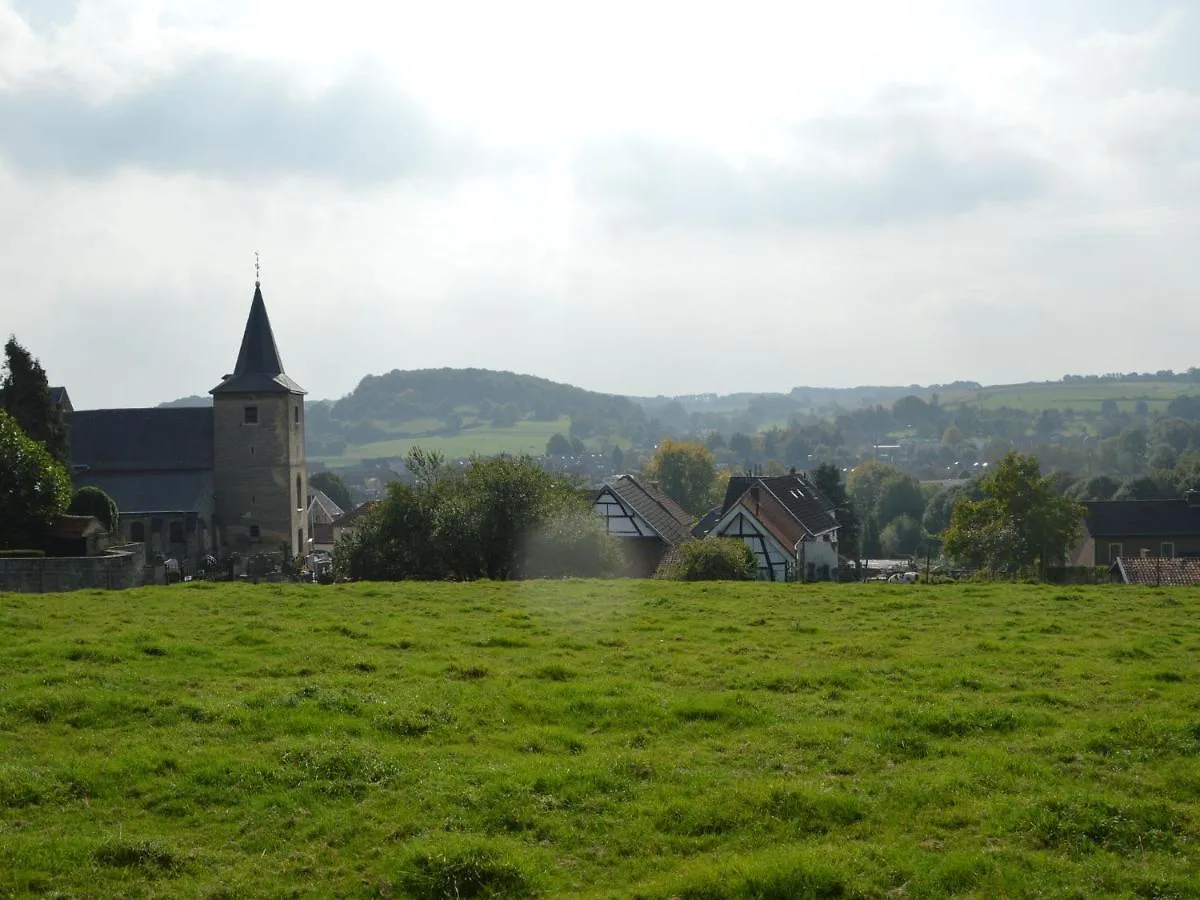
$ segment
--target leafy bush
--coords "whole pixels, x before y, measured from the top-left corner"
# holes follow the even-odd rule
[[[754,554],[742,540],[709,536],[702,539],[685,541],[676,549],[676,559],[664,567],[663,577],[687,581],[714,580],[753,580],[757,573],[757,564]]]
[[[51,455],[43,444],[29,438],[9,414],[0,409],[0,547],[19,547],[39,544],[52,520],[64,511],[70,500],[70,483],[66,470]]]
[[[118,508],[114,500],[102,490],[93,486],[85,486],[76,491],[68,507],[67,512],[72,515],[91,516],[96,518],[104,525],[106,530],[111,534],[117,531],[119,523],[119,513]]]

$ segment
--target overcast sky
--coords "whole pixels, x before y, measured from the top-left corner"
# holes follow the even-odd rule
[[[385,2],[277,0],[0,0],[0,330],[17,335],[81,407],[146,405],[210,389],[233,365],[254,285],[254,250],[262,251],[262,286],[287,371],[315,398],[342,396],[367,373],[439,366],[511,369],[615,393],[658,394],[974,380],[992,382],[1200,365],[1200,0],[856,0],[764,3]]]

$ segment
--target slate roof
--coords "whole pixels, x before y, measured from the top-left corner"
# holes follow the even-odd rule
[[[284,373],[259,284],[256,282],[254,294],[234,372],[227,377],[209,393],[305,393],[301,387]]]
[[[115,501],[121,515],[202,512],[211,505],[214,492],[213,474],[211,470],[151,472],[113,472],[105,473],[87,472],[77,473],[72,481],[76,489],[88,485],[101,489]]]
[[[692,536],[696,538],[702,538],[709,534],[719,521],[722,515],[722,508],[719,506],[710,510],[692,527],[691,532]]]
[[[320,490],[310,488],[312,494],[308,514],[314,525],[330,524],[336,519],[344,514],[344,510],[333,501],[327,494]]]
[[[832,509],[832,505],[820,492],[810,478],[801,472],[778,476],[731,476],[720,512],[722,516],[756,485],[772,495],[786,510],[788,514],[814,536],[823,534],[838,527],[838,523]]]
[[[179,407],[75,411],[67,415],[71,433],[71,454],[73,467],[110,472],[121,471],[164,471],[212,468],[214,463],[213,411],[211,407]]]
[[[380,502],[376,500],[368,500],[352,510],[346,512],[334,520],[332,524],[336,526],[350,526],[354,525],[373,510]]]
[[[1200,585],[1200,558],[1179,557],[1175,558],[1163,557],[1119,557],[1110,570],[1115,574],[1119,574],[1123,583],[1147,586],[1164,585]]]
[[[1194,535],[1200,536],[1200,503],[1191,504],[1185,499],[1166,500],[1118,500],[1085,502],[1085,522],[1090,535],[1095,538],[1110,538],[1140,536],[1169,537],[1173,536]]]
[[[637,480],[632,475],[624,474],[606,482],[606,486],[623,502],[654,528],[670,546],[675,546],[689,538],[692,517],[674,501],[653,484]]]
[[[50,386],[49,390],[51,402],[66,413],[72,412],[73,408],[69,395],[65,387],[61,386]]]

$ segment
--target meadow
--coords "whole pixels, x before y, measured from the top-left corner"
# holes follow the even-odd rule
[[[314,457],[332,468],[352,465],[364,459],[402,457],[417,445],[426,450],[442,452],[448,459],[469,457],[473,454],[488,455],[506,454],[539,456],[545,453],[548,441],[556,433],[567,435],[570,429],[569,417],[556,420],[521,420],[510,426],[499,426],[470,420],[462,431],[448,435],[399,436],[386,440],[348,446],[340,457]],[[439,420],[420,420],[420,424],[434,423],[431,427],[441,426]],[[615,443],[628,447],[628,440],[616,439]]]
[[[119,593],[0,595],[0,895],[233,898],[258,896],[776,898],[831,897],[1200,897],[1200,591],[1111,587],[701,584],[565,581],[473,584],[231,585],[200,583]]]

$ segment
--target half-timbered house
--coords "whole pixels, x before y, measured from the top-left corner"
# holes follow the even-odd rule
[[[836,574],[838,563],[838,525],[832,506],[806,475],[794,472],[788,475],[769,477],[735,476],[730,479],[723,504],[707,521],[716,520],[707,534],[743,540],[755,554],[760,580],[782,581],[797,580],[807,581],[828,580]]]
[[[593,502],[593,511],[605,520],[607,532],[623,540],[628,574],[638,577],[652,576],[664,556],[689,537],[692,517],[654,484],[626,474],[611,479],[597,493]]]

